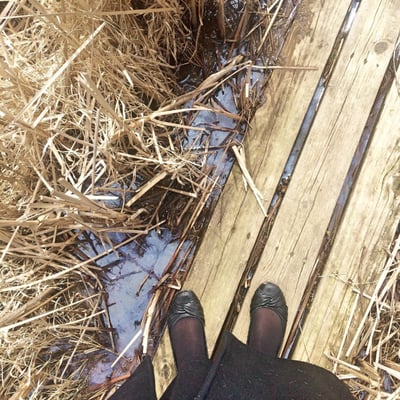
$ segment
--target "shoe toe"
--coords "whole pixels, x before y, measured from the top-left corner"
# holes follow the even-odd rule
[[[256,291],[252,299],[250,309],[251,313],[258,308],[263,307],[271,310],[278,314],[282,322],[283,327],[285,330],[287,322],[288,311],[286,303],[285,298],[280,288],[276,285],[270,282],[267,282],[260,285]]]
[[[168,326],[170,330],[177,322],[183,318],[191,317],[198,318],[204,327],[204,316],[203,309],[199,300],[195,294],[191,291],[181,291],[176,294],[174,299],[171,305],[168,316]]]

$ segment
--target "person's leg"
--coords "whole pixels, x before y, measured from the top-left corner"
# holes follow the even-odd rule
[[[251,317],[247,343],[249,347],[268,356],[276,357],[282,343],[286,327],[287,319],[287,308],[285,299],[283,293],[277,285],[268,282],[259,286],[252,299],[250,309]]]
[[[194,293],[190,291],[182,291],[176,295],[171,306],[168,318],[168,326],[177,372],[177,376],[172,388],[170,400],[178,400],[193,399],[197,394],[209,370],[211,363],[208,357],[204,327],[204,316],[202,307],[198,299]]]

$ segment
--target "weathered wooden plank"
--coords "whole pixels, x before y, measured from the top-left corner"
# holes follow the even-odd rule
[[[314,66],[318,69],[314,71],[274,71],[266,92],[267,102],[257,113],[252,123],[253,129],[246,141],[248,166],[257,185],[265,200],[265,206],[268,206],[295,138],[305,114],[347,10],[351,0],[338,2],[326,2],[322,3],[318,0],[312,0],[301,5],[298,18],[281,54],[286,65]],[[241,172],[235,166],[224,189],[186,282],[184,287],[195,290],[201,299],[206,315],[206,331],[209,347],[212,348],[219,333],[251,250],[254,244],[264,217],[252,194],[244,191]],[[154,360],[158,394],[162,393],[173,374],[173,360],[170,353],[169,342],[163,339]]]
[[[385,263],[390,245],[400,218],[400,188],[399,184],[400,148],[400,98],[397,85],[393,83],[387,99],[352,196],[326,266],[299,341],[293,356],[295,358],[309,361],[329,368],[332,364],[324,354],[333,352],[345,361],[344,352],[338,354],[355,297],[352,287],[371,295],[377,279]],[[365,308],[360,304],[369,301],[365,299],[358,304],[347,337],[351,339]],[[349,339],[344,341],[343,350],[347,349]]]
[[[252,283],[252,291],[262,282],[269,279],[278,283],[287,295],[289,310],[289,327],[292,322],[314,264],[332,212],[337,200],[344,179],[392,53],[399,30],[398,17],[399,1],[382,0],[378,2],[374,0],[364,0],[361,4],[352,28],[346,41],[310,133],[308,139],[289,187]],[[235,328],[236,335],[242,339],[246,338],[248,322],[248,308],[251,296],[247,297]]]

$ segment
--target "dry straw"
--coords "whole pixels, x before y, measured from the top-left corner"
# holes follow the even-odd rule
[[[177,1],[141,2],[141,9],[133,9],[129,1],[9,1],[2,8],[0,46],[1,133],[0,140],[1,198],[0,243],[0,328],[1,352],[0,359],[1,381],[0,398],[72,399],[85,383],[85,369],[92,355],[107,346],[108,352],[114,352],[106,299],[96,261],[119,246],[111,242],[108,232],[131,233],[130,241],[145,233],[162,222],[160,200],[171,188],[196,199],[201,191],[207,190],[208,181],[203,181],[202,160],[198,155],[183,151],[182,141],[185,136],[185,127],[181,127],[182,111],[171,106],[167,112],[154,112],[173,103],[180,94],[171,65],[185,55],[189,32],[181,21],[185,8]],[[84,256],[84,231],[96,234],[105,244],[103,253],[91,258]],[[166,188],[151,192],[154,199],[147,207],[138,201],[160,183]]]
[[[329,357],[334,363],[333,372],[338,373],[349,385],[356,398],[368,400],[377,399],[393,400],[400,398],[400,364],[399,360],[400,338],[400,293],[399,289],[400,273],[400,236],[398,231],[386,262],[370,293],[354,288],[354,301],[343,339],[337,354]]]
[[[106,296],[96,261],[127,243],[114,243],[109,236],[110,231],[129,234],[128,243],[171,220],[168,216],[172,195],[184,197],[186,206],[179,211],[178,223],[186,220],[183,237],[190,231],[218,180],[207,164],[207,146],[200,151],[184,146],[193,114],[211,107],[208,100],[217,87],[229,83],[228,78],[251,68],[251,62],[235,56],[190,92],[185,94],[176,83],[175,65],[196,62],[197,36],[187,27],[192,24],[198,34],[202,25],[203,3],[174,0],[107,1],[73,0],[20,0],[0,3],[0,88],[1,92],[0,115],[0,323],[0,399],[75,399],[78,391],[82,398],[102,398],[98,393],[84,394],[86,368],[100,349],[115,353]],[[247,7],[232,46],[251,37],[258,40],[251,55],[268,39],[264,32],[276,18],[267,13],[250,32],[245,27],[250,18]],[[237,81],[241,114],[234,116],[218,105],[214,110],[240,121],[249,116],[254,104],[248,87],[243,96],[241,83]],[[87,232],[95,234],[104,245],[104,250],[93,257],[86,256]],[[192,143],[200,144],[203,130],[198,128],[198,137]],[[254,16],[258,2],[249,2]],[[280,15],[281,1],[274,11]]]

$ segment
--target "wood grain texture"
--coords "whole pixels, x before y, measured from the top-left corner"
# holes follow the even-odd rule
[[[397,227],[400,217],[400,98],[397,85],[394,81],[389,93],[365,160],[325,269],[298,344],[293,355],[294,358],[305,360],[330,368],[332,364],[324,354],[331,353],[344,359],[348,344],[358,326],[359,319],[368,302],[365,298],[356,305],[358,310],[352,319],[346,340],[344,336],[352,307],[356,300],[355,289],[371,295],[387,258],[389,248]],[[343,341],[343,351],[339,353]]]

